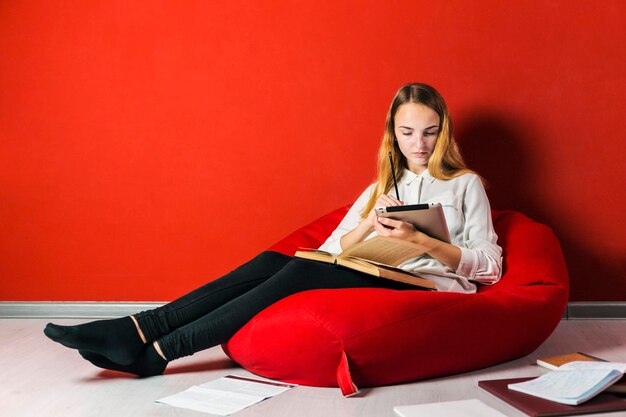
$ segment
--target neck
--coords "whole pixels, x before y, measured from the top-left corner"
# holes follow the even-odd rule
[[[414,173],[418,175],[422,174],[423,172],[427,170],[427,165],[417,165],[419,166],[408,167],[409,170]]]

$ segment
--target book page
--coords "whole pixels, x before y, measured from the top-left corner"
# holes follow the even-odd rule
[[[574,370],[566,371],[556,370],[543,375],[535,379],[520,383],[514,384],[509,384],[508,388],[531,395],[557,402],[565,404],[576,405],[589,399],[616,381],[621,377],[621,372],[614,370]]]
[[[374,265],[390,270],[413,275],[417,277],[421,277],[419,274],[409,270],[405,270],[401,268],[380,262],[375,261],[368,259],[359,258],[350,256],[345,258],[352,260]]]
[[[184,408],[207,413],[224,416],[229,415],[248,407],[265,399],[260,396],[253,396],[242,394],[209,389],[198,386],[193,386],[182,392],[156,400],[157,402],[176,407]]]
[[[426,248],[417,244],[400,239],[388,237],[377,236],[354,245],[341,253],[338,257],[344,257],[351,256],[365,259],[396,267],[407,260],[421,255],[426,252]]]
[[[156,400],[157,402],[183,408],[224,416],[229,415],[297,386],[278,382],[242,377],[234,375],[229,375],[201,385],[193,386],[185,391]]]
[[[302,247],[298,247],[298,250],[304,251],[322,253],[331,256],[335,255],[331,253],[330,252],[321,250],[314,248]]]
[[[626,363],[612,362],[586,361],[573,361],[560,366],[557,370],[617,370],[622,373],[626,373]]]
[[[227,375],[227,376],[199,385],[201,388],[206,388],[255,396],[259,396],[266,398],[274,396],[284,392],[294,387],[294,385],[270,381],[241,377],[233,375]]]
[[[314,249],[300,248],[305,250],[299,250],[295,252],[294,257],[312,260],[330,263],[334,263],[337,256],[329,252]]]

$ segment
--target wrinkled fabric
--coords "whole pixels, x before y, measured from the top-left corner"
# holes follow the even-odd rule
[[[502,277],[502,249],[497,243],[497,235],[494,230],[489,202],[480,178],[474,174],[465,174],[450,180],[437,180],[426,170],[421,174],[416,174],[405,168],[402,177],[398,183],[399,199],[407,205],[414,204],[441,203],[443,208],[452,243],[460,247],[462,252],[460,265],[455,271],[427,254],[410,259],[398,266],[405,270],[415,272],[435,282],[439,291],[448,291],[466,293],[476,293],[476,282],[483,284],[493,284]],[[357,199],[341,222],[319,249],[337,254],[342,252],[340,241],[341,237],[355,228],[361,221],[360,212],[365,206],[375,187],[375,183],[369,186]],[[375,231],[366,237],[366,240],[378,235]],[[395,197],[395,189],[388,193]]]

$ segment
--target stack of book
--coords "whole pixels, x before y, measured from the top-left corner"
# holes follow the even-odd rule
[[[624,376],[626,369],[626,363],[610,362],[579,352],[571,354],[539,359],[537,364],[553,371],[538,377],[479,381],[479,386],[530,416],[548,416],[569,415],[626,410],[626,380]]]

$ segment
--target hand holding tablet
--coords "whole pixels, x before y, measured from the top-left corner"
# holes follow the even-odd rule
[[[432,237],[451,244],[451,240],[442,207],[440,203],[429,203],[425,204],[408,205],[385,207],[376,207],[375,211],[378,216],[404,221],[412,224],[420,231]]]

